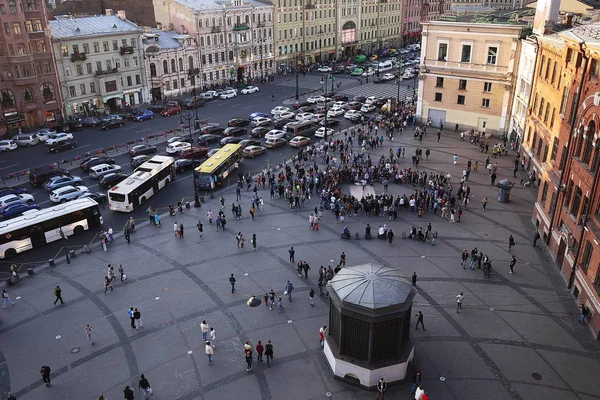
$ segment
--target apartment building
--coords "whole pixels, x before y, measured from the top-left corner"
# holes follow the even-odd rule
[[[429,10],[428,3],[422,0],[405,0],[402,12],[403,12],[402,25],[402,43],[405,44],[419,43],[421,40],[421,22],[427,21]]]
[[[101,112],[126,106],[135,106],[149,101],[146,72],[144,67],[143,56],[140,46],[141,42],[140,29],[127,19],[124,11],[118,11],[118,15],[112,15],[112,10],[107,10],[107,15],[76,18],[68,16],[59,16],[49,24],[53,47],[57,59],[56,64],[66,116],[87,115],[93,112]]]
[[[359,41],[360,47],[364,52],[369,53],[388,48],[397,48],[401,46],[402,28],[402,7],[404,2],[401,0],[362,0],[360,10],[360,32]]]
[[[0,105],[2,114],[0,125],[0,136],[11,135],[26,127],[32,128],[43,125],[50,125],[61,122],[61,97],[52,49],[47,31],[48,24],[45,1],[37,0],[9,0],[0,5],[0,19],[2,26],[0,33],[0,76],[2,81]]]

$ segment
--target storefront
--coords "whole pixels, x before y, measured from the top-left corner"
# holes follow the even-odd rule
[[[139,104],[143,103],[141,88],[135,88],[137,89],[133,89],[127,90],[123,92],[122,105],[126,107],[128,106],[130,107],[134,107]]]

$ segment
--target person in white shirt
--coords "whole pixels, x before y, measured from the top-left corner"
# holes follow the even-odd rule
[[[422,396],[425,392],[421,385],[420,384],[415,393],[415,395],[414,399],[417,400],[421,400]]]
[[[209,330],[209,325],[205,322],[207,321],[203,320],[200,326],[200,327],[202,334],[202,339],[205,343],[207,340],[207,338]]]
[[[215,347],[216,334],[215,330],[211,327],[210,328],[210,335],[212,347],[215,348],[216,346]]]
[[[457,304],[457,308],[456,312],[459,313],[459,310],[462,309],[462,302],[464,298],[463,292],[460,292],[456,297]]]
[[[209,365],[213,363],[212,358],[212,357],[214,353],[213,347],[212,347],[210,342],[207,341],[205,347],[205,352],[208,358],[208,363]]]

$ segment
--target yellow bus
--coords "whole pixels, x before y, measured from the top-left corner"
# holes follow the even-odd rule
[[[213,189],[217,187],[223,186],[225,179],[230,176],[231,172],[239,167],[239,163],[243,158],[243,146],[236,144],[227,144],[216,152],[216,153],[197,168],[195,169],[196,179],[198,189]]]

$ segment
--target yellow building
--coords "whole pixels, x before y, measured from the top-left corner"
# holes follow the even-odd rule
[[[449,127],[459,123],[461,130],[474,129],[481,132],[496,134],[506,133],[510,112],[513,82],[517,66],[519,39],[524,26],[517,24],[508,24],[481,22],[472,19],[466,22],[456,21],[429,21],[422,24],[422,37],[420,67],[418,74],[418,91],[417,114],[424,122],[431,118],[432,125],[439,126],[440,122]]]

